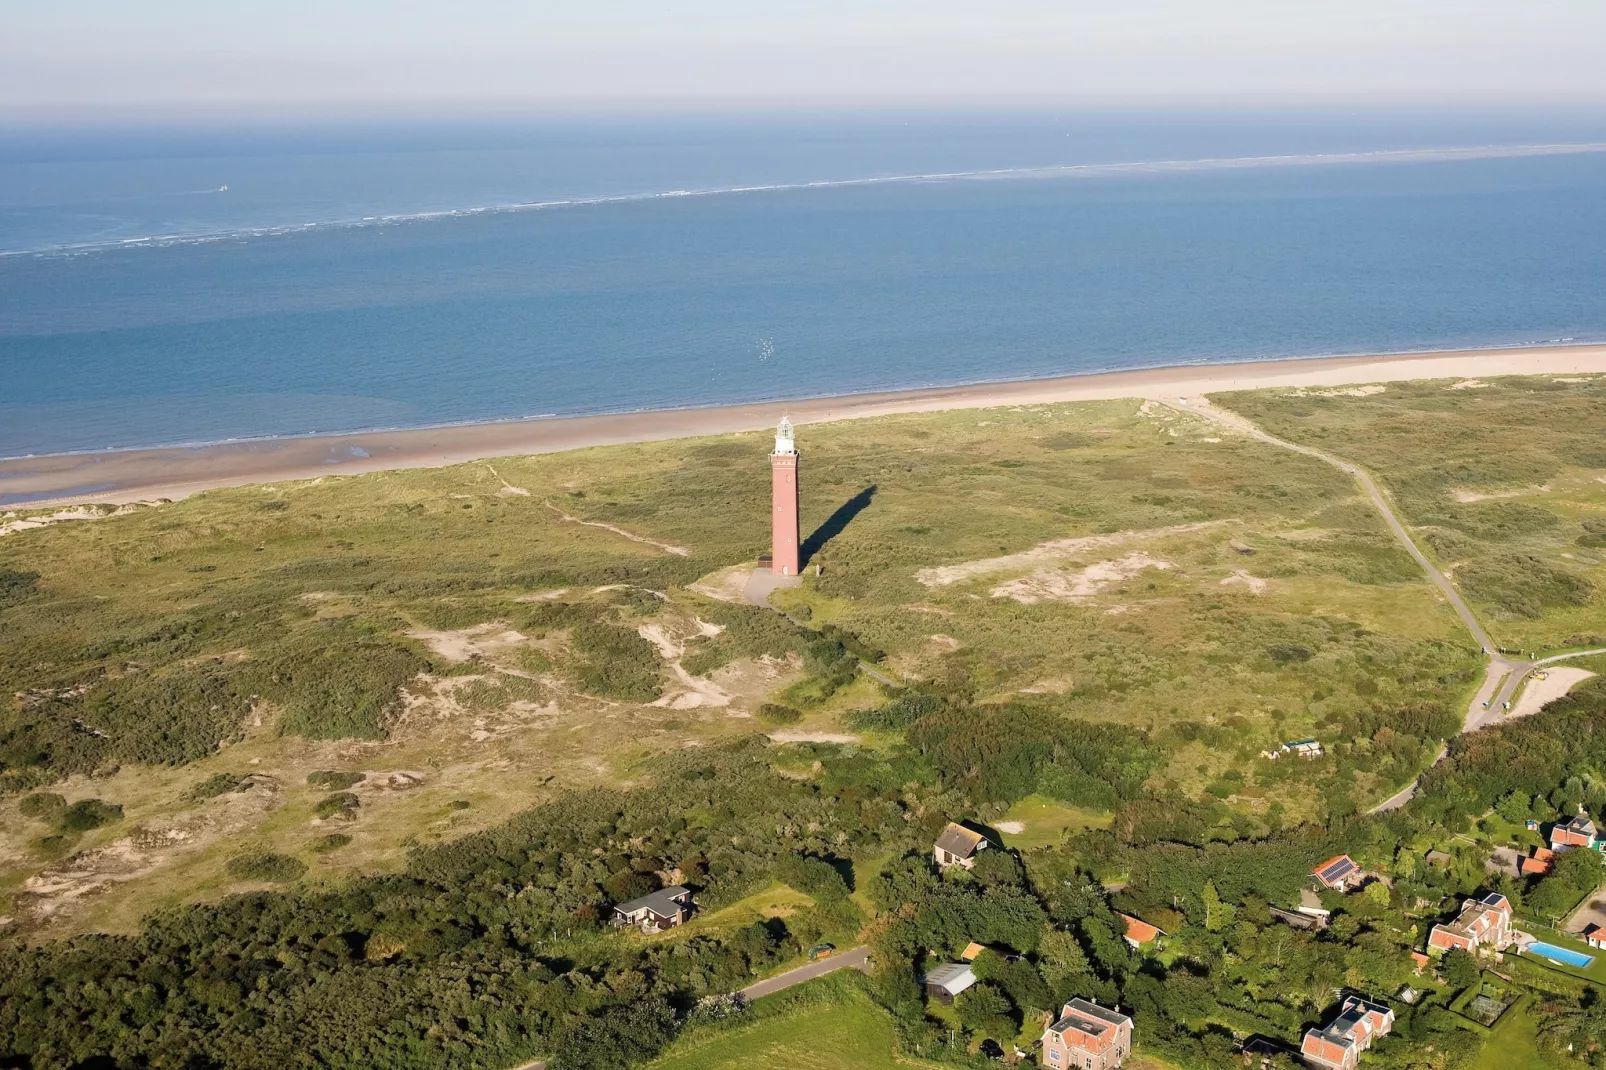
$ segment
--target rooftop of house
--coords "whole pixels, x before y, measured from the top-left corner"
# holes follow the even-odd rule
[[[1359,873],[1359,866],[1347,855],[1338,855],[1324,862],[1313,871],[1313,875],[1325,885],[1334,886]]]
[[[1593,821],[1585,815],[1581,814],[1570,819],[1563,824],[1559,823],[1557,827],[1563,828],[1567,831],[1583,835],[1592,836],[1596,835],[1596,827]]]
[[[953,994],[964,991],[977,981],[971,966],[965,963],[945,963],[934,968],[922,977],[920,983],[924,985],[935,986]]]
[[[1145,944],[1164,934],[1158,927],[1134,917],[1124,914],[1119,914],[1125,925],[1125,936],[1140,945]]]
[[[980,955],[982,951],[986,950],[986,946],[976,942],[970,942],[962,952],[959,958],[965,962],[970,962]]]
[[[1058,1034],[1072,1029],[1091,1036],[1101,1036],[1108,1030],[1131,1023],[1131,1018],[1117,1010],[1100,1006],[1096,1003],[1075,997],[1064,1005],[1061,1016],[1050,1029]]]
[[[959,824],[950,822],[938,836],[934,846],[956,857],[965,858],[973,854],[986,839],[983,835]]]
[[[661,917],[670,917],[679,913],[689,899],[690,890],[683,886],[673,886],[615,906],[615,911],[619,913],[630,914],[645,910]]]
[[[1370,1033],[1370,1027],[1363,1029],[1362,1025],[1370,1013],[1391,1018],[1392,1010],[1386,1006],[1352,995],[1346,999],[1339,1015],[1320,1031],[1324,1038],[1334,1042],[1347,1045],[1354,1042],[1358,1033]]]

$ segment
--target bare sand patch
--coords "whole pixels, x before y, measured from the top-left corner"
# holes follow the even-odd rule
[[[767,734],[773,742],[782,743],[810,742],[847,744],[860,742],[860,737],[849,734],[805,731],[807,730],[779,730]]]
[[[1455,390],[1480,389],[1485,388],[1492,385],[1488,383],[1475,378],[1463,380],[1451,385],[1450,389]]]
[[[554,590],[514,597],[513,601],[521,603],[536,603],[555,600],[569,593],[570,588],[559,588]]]
[[[1574,667],[1554,667],[1543,670],[1547,675],[1545,679],[1530,679],[1524,687],[1509,716],[1524,716],[1538,712],[1545,705],[1567,694],[1574,686],[1595,675],[1590,671]]]
[[[87,505],[58,510],[51,513],[20,517],[14,511],[0,515],[0,537],[70,521],[91,521],[126,515],[141,509],[169,503],[164,499],[153,501],[129,503],[113,508]]]
[[[961,645],[958,640],[945,634],[937,633],[927,637],[927,644],[947,652],[954,652],[960,649]]]
[[[743,592],[749,576],[755,567],[752,563],[743,563],[723,568],[698,579],[689,585],[688,589],[709,598],[720,601],[738,603],[744,600]]]
[[[1264,594],[1269,586],[1268,580],[1254,576],[1242,569],[1234,570],[1232,575],[1220,581],[1221,586],[1241,585],[1247,587],[1251,593],[1257,596]]]
[[[280,805],[278,784],[270,777],[252,776],[244,789],[211,799],[199,810],[135,826],[128,834],[104,846],[76,853],[28,878],[15,898],[16,916],[27,925],[40,925],[71,917],[85,907],[88,901],[124,884],[136,881],[228,839],[233,839]]]
[[[495,652],[526,642],[526,636],[496,621],[454,631],[442,631],[415,629],[405,633],[409,637],[422,641],[434,652],[452,661],[461,662],[487,657]]]
[[[1112,533],[1047,541],[1020,553],[956,564],[923,569],[916,573],[916,580],[926,587],[945,586],[964,580],[1000,571],[1029,568],[1044,562],[1070,557],[1088,551],[1113,547],[1129,542],[1193,533],[1238,522],[1234,520],[1217,520],[1170,526],[1163,528]]]
[[[1024,822],[1016,820],[1010,820],[995,823],[997,830],[1005,834],[1016,835],[1023,833],[1027,827]]]
[[[1381,384],[1374,383],[1351,387],[1318,390],[1298,389],[1290,392],[1290,396],[1305,397],[1365,397],[1378,395],[1387,391],[1387,387]]]
[[[1450,492],[1456,501],[1462,503],[1472,503],[1484,501],[1511,498],[1530,494],[1547,492],[1551,489],[1549,484],[1539,486],[1519,488],[1490,492],[1478,492],[1463,488],[1453,488]]]
[[[1043,600],[1086,602],[1107,586],[1127,580],[1147,569],[1170,570],[1174,564],[1138,550],[1117,559],[1102,561],[1081,569],[1041,569],[1021,578],[995,586],[990,593],[996,598],[1004,596],[1029,605]]]

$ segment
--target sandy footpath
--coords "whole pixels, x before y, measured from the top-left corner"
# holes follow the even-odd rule
[[[435,467],[489,458],[761,429],[788,415],[797,424],[925,411],[1137,397],[1169,400],[1215,392],[1276,387],[1325,387],[1443,378],[1472,379],[1521,374],[1585,374],[1606,372],[1606,344],[1387,356],[1336,357],[1182,366],[1012,382],[713,407],[226,443],[202,446],[43,456],[0,461],[0,506],[35,508],[77,502],[125,503],[158,498],[176,499],[210,488],[404,468]]]

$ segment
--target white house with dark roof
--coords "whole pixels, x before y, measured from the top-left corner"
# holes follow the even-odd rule
[[[1130,1054],[1132,1045],[1132,1018],[1116,1009],[1106,1008],[1089,1000],[1074,998],[1065,1004],[1059,1019],[1049,1026],[1042,1038],[1040,1066],[1054,1070],[1116,1070]]]
[[[934,842],[934,860],[939,867],[958,865],[968,869],[974,865],[976,855],[991,845],[984,835],[959,824],[949,822]]]
[[[646,932],[662,931],[684,923],[694,910],[691,891],[683,886],[675,886],[614,906],[613,923],[620,926],[636,925]]]

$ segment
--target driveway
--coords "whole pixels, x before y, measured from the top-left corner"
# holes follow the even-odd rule
[[[865,971],[868,962],[870,950],[867,946],[860,946],[833,955],[817,962],[807,964],[758,982],[739,991],[739,995],[749,1001],[781,991],[844,968],[853,968]]]

